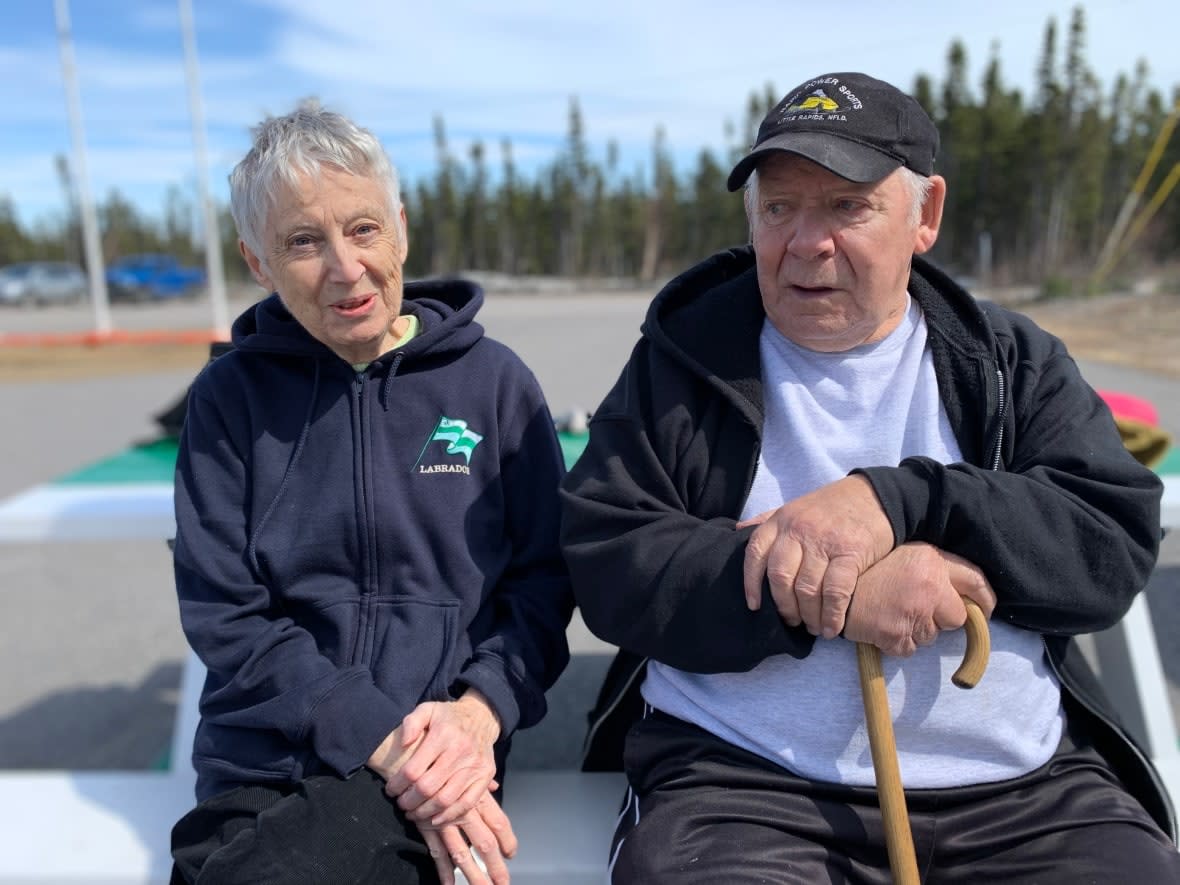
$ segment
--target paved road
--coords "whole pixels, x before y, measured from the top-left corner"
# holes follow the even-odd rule
[[[5,601],[0,633],[0,768],[138,768],[152,765],[168,742],[184,645],[176,616],[168,553],[162,543],[126,542],[3,546],[0,550],[0,581]],[[175,400],[199,367],[191,371],[42,383],[0,384],[0,411],[5,417],[0,453],[0,496],[10,494],[155,434],[152,416]],[[647,298],[619,295],[515,296],[492,294],[481,317],[490,334],[513,346],[535,370],[556,414],[575,406],[592,409],[609,389],[637,336]],[[570,632],[575,660],[552,694],[553,713],[540,727],[519,737],[514,763],[534,767],[563,767],[576,762],[585,715],[610,652],[576,621]],[[1180,709],[1180,610],[1180,538],[1170,537],[1148,593],[1176,709]],[[1157,403],[1164,426],[1180,439],[1180,402],[1176,382],[1120,368],[1084,363],[1083,371],[1094,386],[1135,392]],[[208,325],[208,305],[197,303],[120,309],[115,322],[121,328],[182,328]],[[2,312],[0,329],[11,331],[88,329],[86,311]]]
[[[176,615],[168,550],[161,542],[107,542],[0,546],[0,583],[5,595],[0,640],[0,768],[141,768],[156,760],[169,740],[180,668],[186,648]],[[0,413],[6,416],[0,459],[0,496],[8,495],[156,435],[153,417],[185,390],[199,364],[190,371],[53,382],[0,384]],[[613,295],[566,297],[493,295],[480,317],[490,334],[513,346],[536,372],[554,412],[593,408],[606,393],[638,333],[647,300]],[[587,710],[611,652],[576,620],[569,630],[574,660],[551,695],[553,714],[540,726],[519,736],[513,762],[534,767],[566,767],[576,764]],[[208,324],[208,306],[198,302],[118,308],[115,313],[116,328],[199,328]],[[84,309],[0,312],[0,330],[26,332],[86,330],[91,319]]]

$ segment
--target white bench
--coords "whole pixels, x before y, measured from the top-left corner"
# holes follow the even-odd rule
[[[197,705],[204,671],[199,661],[190,653],[183,674],[169,772],[0,772],[0,806],[4,811],[0,835],[0,884],[16,885],[166,885],[170,874],[169,837],[172,824],[193,805],[195,777],[188,762],[197,721]],[[514,885],[600,885],[604,881],[609,840],[623,793],[622,775],[528,770],[512,772],[506,780],[505,804],[521,846],[510,866]]]
[[[204,668],[191,654],[184,669],[169,772],[0,771],[0,806],[5,812],[0,832],[0,885],[133,885],[168,882],[170,868],[169,837],[171,826],[193,803],[194,775],[188,765]],[[621,774],[512,770],[506,784],[506,805],[522,847],[511,865],[514,885],[599,885],[604,881],[608,843],[624,788]],[[155,539],[172,536],[171,487],[127,487],[112,493],[109,487],[39,487],[0,502],[0,542],[120,537]],[[1119,647],[1102,664],[1104,682],[1129,663],[1128,691],[1142,712],[1152,755],[1172,795],[1180,800],[1180,747],[1146,599],[1140,596],[1109,640]],[[1164,524],[1180,532],[1180,476],[1165,476]]]

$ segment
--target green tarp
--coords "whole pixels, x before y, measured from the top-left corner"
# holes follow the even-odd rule
[[[104,484],[149,483],[172,483],[177,450],[177,442],[169,437],[131,447],[116,455],[85,466],[56,480],[57,484]],[[575,434],[560,432],[558,436],[567,466],[571,466],[584,449],[588,437],[586,433]]]

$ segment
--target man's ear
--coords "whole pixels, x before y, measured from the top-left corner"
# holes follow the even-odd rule
[[[276,291],[272,280],[266,271],[259,257],[252,252],[243,240],[239,239],[238,243],[239,251],[246,263],[252,275],[258,284],[270,292]]]
[[[754,207],[753,203],[755,198],[754,187],[752,183],[747,183],[742,192],[743,196],[743,204],[747,218],[748,230],[748,234],[747,243],[753,244],[754,222]]]
[[[946,180],[941,176],[933,174],[930,178],[931,185],[921,211],[921,216],[915,234],[914,253],[919,254],[924,253],[933,247],[939,232],[945,203],[946,189]]]

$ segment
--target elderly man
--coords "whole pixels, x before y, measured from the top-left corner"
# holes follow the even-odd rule
[[[1114,625],[1146,582],[1158,548],[1160,483],[1124,449],[1109,412],[1059,342],[1019,315],[975,300],[921,257],[936,241],[947,185],[934,171],[938,132],[919,104],[890,85],[860,73],[833,73],[794,88],[763,120],[754,146],[729,175],[730,190],[743,187],[753,246],[717,254],[671,282],[653,302],[634,353],[592,421],[588,449],[563,483],[563,547],[586,624],[619,648],[591,733],[587,767],[611,767],[623,738],[629,790],[610,856],[613,883],[888,882],[889,866],[858,682],[855,642],[880,647],[921,873],[926,882],[1126,882],[1180,882],[1172,808],[1151,763],[1118,723],[1070,637]],[[991,615],[992,663],[976,690],[960,691],[948,678],[964,653],[965,598]]]
[[[199,804],[173,828],[174,883],[450,884],[458,867],[470,885],[507,885],[516,838],[497,798],[510,736],[545,714],[545,694],[569,659],[564,630],[574,606],[558,543],[558,486],[564,467],[553,423],[534,375],[508,348],[487,338],[475,318],[484,298],[478,287],[461,279],[402,284],[409,239],[395,171],[374,134],[313,103],[261,122],[249,152],[231,175],[231,201],[243,256],[256,280],[272,294],[241,314],[232,327],[233,350],[206,366],[190,392],[177,466],[175,571],[182,628],[208,670],[193,754]]]

